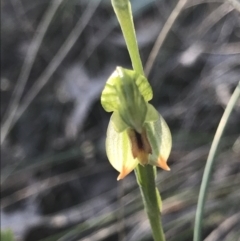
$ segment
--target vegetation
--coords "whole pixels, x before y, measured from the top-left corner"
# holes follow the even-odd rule
[[[110,115],[104,112],[100,104],[100,95],[106,81],[117,65],[131,70],[131,63],[125,44],[109,1],[100,0],[84,1],[36,1],[26,0],[10,1],[2,0],[2,30],[1,41],[2,62],[1,85],[1,149],[2,153],[1,172],[1,229],[12,228],[16,240],[126,240],[152,240],[150,227],[146,219],[140,194],[132,173],[120,182],[115,181],[117,173],[110,167],[106,157],[104,145],[107,126]],[[162,221],[166,240],[193,240],[193,232],[198,196],[204,169],[214,135],[231,96],[239,81],[240,72],[239,15],[237,1],[157,1],[131,0],[140,53],[146,75],[153,89],[154,96],[152,103],[167,122],[172,132],[173,148],[168,163],[171,168],[171,172],[158,171],[156,182],[163,200]],[[240,149],[239,100],[230,116],[216,156],[205,204],[202,240],[239,240],[239,170]]]

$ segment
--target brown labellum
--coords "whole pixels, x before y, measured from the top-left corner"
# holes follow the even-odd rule
[[[144,128],[143,130],[141,134],[140,134],[136,131],[133,129],[128,129],[128,134],[131,144],[131,148],[133,157],[136,158],[137,158],[141,165],[145,165],[148,164],[148,155],[152,153],[152,150],[146,134],[146,130]]]

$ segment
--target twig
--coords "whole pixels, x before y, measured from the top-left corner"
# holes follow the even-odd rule
[[[178,4],[176,6],[173,10],[162,29],[156,41],[148,58],[145,66],[145,70],[144,71],[146,76],[148,76],[149,75],[154,63],[160,49],[168,33],[172,27],[175,21],[184,7],[187,1],[188,0],[179,0]]]
[[[223,239],[229,231],[230,230],[240,223],[240,212],[238,212],[225,220],[225,221],[220,224],[218,228],[217,228],[213,231],[208,236],[204,241],[215,241]]]
[[[223,3],[224,0],[190,0],[192,1],[188,1],[188,2],[185,6],[184,8],[187,9],[185,8],[190,8],[201,4],[205,4],[208,3],[206,4],[213,3]]]
[[[17,81],[17,83],[13,93],[13,96],[11,100],[7,111],[3,119],[3,124],[1,127],[1,144],[3,143],[14,122],[15,115],[17,111],[22,94],[33,65],[35,61],[37,53],[51,21],[58,8],[62,2],[64,0],[54,0],[50,6],[49,7],[42,19],[42,20],[38,26],[32,41],[28,49],[28,51],[22,67],[20,75]]]
[[[225,16],[233,10],[233,7],[226,3],[224,3],[221,5],[213,11],[207,16],[199,27],[194,34],[195,35],[199,38],[206,34],[213,26]]]
[[[23,4],[22,4],[21,0],[10,0],[11,3],[15,11],[17,19],[21,24],[22,26],[22,30],[23,28],[25,32],[33,32],[33,30],[34,30],[32,25],[24,12]],[[44,21],[44,16],[43,19]],[[38,33],[37,31],[36,33]]]
[[[238,0],[227,0],[236,10],[240,12],[240,1]]]
[[[100,173],[106,170],[106,166],[102,166],[102,167],[92,171],[92,168],[90,167],[81,168],[61,174],[50,177],[38,182],[31,185],[23,188],[6,197],[1,200],[1,208],[3,209],[15,203],[26,199],[37,194],[41,193],[45,191],[69,182],[77,179],[80,177],[84,177],[95,174]]]
[[[1,144],[2,144],[10,130],[28,107],[32,101],[40,91],[46,84],[52,75],[56,70],[59,66],[64,58],[65,58],[67,54],[76,42],[78,38],[86,26],[96,9],[101,1],[102,0],[98,0],[94,2],[90,1],[86,10],[82,17],[79,20],[72,31],[67,39],[61,47],[47,68],[43,73],[37,80],[29,91],[27,95],[23,100],[21,105],[18,110],[15,107],[15,111],[11,114],[11,118],[7,119],[1,129],[2,134],[1,137]]]

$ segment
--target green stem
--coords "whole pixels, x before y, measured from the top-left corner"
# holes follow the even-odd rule
[[[140,188],[144,204],[151,226],[153,235],[155,241],[165,241],[165,239],[161,221],[160,209],[161,205],[161,199],[158,191],[155,184],[155,167],[148,165],[144,167],[140,165],[138,165],[135,170],[135,173],[139,187]],[[133,68],[137,73],[144,75],[143,68],[139,52],[135,31],[132,15],[131,6],[129,0],[112,0],[112,4],[122,30],[130,56]]]
[[[132,15],[131,6],[129,0],[112,0],[112,4],[116,15],[120,24],[124,37],[131,60],[133,68],[137,73],[144,75],[143,67],[142,64],[139,52],[138,47],[135,31]]]
[[[136,169],[135,168],[135,173],[139,187],[141,191],[143,201],[145,209],[146,210],[151,227],[154,240],[157,241],[165,241],[165,238],[162,226],[160,210],[161,206],[161,199],[158,191],[155,184],[155,169],[154,167],[150,165],[144,166],[138,165]]]
[[[205,203],[206,199],[206,195],[209,184],[211,173],[215,158],[216,153],[223,133],[231,113],[240,96],[240,83],[239,81],[238,85],[235,90],[231,97],[218,126],[216,133],[213,140],[207,160],[203,176],[199,195],[196,214],[195,220],[194,235],[194,241],[200,241],[202,240],[201,233],[202,228],[203,210]]]

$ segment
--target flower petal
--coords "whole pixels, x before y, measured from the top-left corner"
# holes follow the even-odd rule
[[[157,110],[150,104],[148,102],[147,107],[148,108],[146,117],[145,122],[150,122],[157,121],[159,118],[159,114]]]
[[[117,111],[114,111],[111,117],[111,120],[115,130],[119,133],[124,131],[125,130],[129,128],[130,127],[126,125],[126,124],[122,119]]]
[[[118,180],[122,179],[132,171],[138,164],[138,162],[137,158],[134,158],[132,154],[131,145],[130,140],[128,136],[127,130],[123,131],[124,132],[118,133],[115,129],[112,120],[112,116],[111,118],[108,127],[107,133],[106,144],[106,150],[108,158],[111,164],[116,170],[120,172],[120,173],[117,179]]]
[[[113,73],[109,78],[102,92],[101,99],[101,103],[103,107],[107,112],[116,111],[122,120],[129,127],[133,128],[139,133],[141,133],[143,125],[146,120],[146,116],[148,111],[147,101],[152,100],[152,89],[146,78],[132,70],[125,69],[118,66]],[[120,123],[116,123],[115,129],[122,131],[124,126],[122,125],[117,125]],[[149,121],[153,121],[154,117],[154,112],[150,110]]]
[[[168,165],[167,164],[167,160],[163,158],[160,156],[157,161],[157,164],[156,165],[161,168],[167,171],[170,171],[170,169]]]
[[[150,143],[152,149],[152,153],[149,157],[149,164],[155,165],[165,170],[170,170],[170,169],[167,164],[167,160],[169,156],[171,150],[172,144],[172,140],[170,131],[168,126],[165,121],[159,113],[159,119],[155,122],[151,122],[145,123],[145,126],[147,134],[148,139]]]

